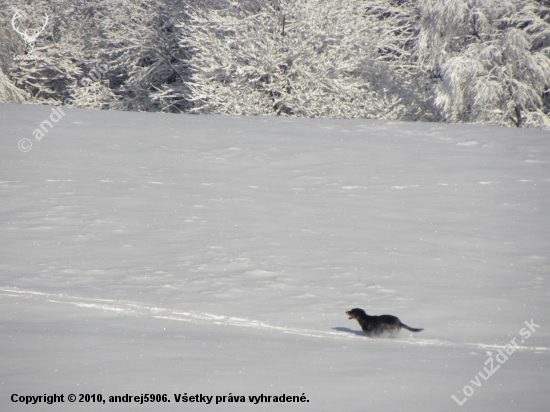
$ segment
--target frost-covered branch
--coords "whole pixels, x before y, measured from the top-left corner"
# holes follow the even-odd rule
[[[407,90],[411,83],[401,72],[403,67],[389,64],[396,60],[406,61],[406,38],[410,36],[405,23],[396,12],[393,18],[391,13],[384,17],[383,13],[373,12],[374,1],[368,8],[365,2],[349,0],[302,1],[282,0],[277,2],[261,1],[250,3],[238,1],[228,1],[218,9],[190,8],[188,22],[182,26],[182,46],[190,50],[192,56],[189,62],[191,74],[187,98],[194,103],[193,111],[201,113],[330,117],[419,118],[422,114],[414,94]],[[393,42],[385,37],[405,39]]]
[[[442,81],[435,89],[435,103],[447,121],[458,122],[462,121],[526,127],[550,128],[550,103],[548,96],[550,89],[550,22],[548,18],[548,8],[536,1],[520,0],[420,0],[421,29],[417,45],[420,60],[426,68],[438,74]]]

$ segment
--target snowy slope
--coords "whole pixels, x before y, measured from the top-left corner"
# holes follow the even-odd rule
[[[547,411],[550,404],[550,313],[549,309],[550,241],[550,136],[548,132],[465,125],[422,124],[363,120],[333,120],[172,115],[64,109],[66,113],[39,142],[31,134],[51,114],[51,106],[0,105],[0,238],[0,411],[53,411],[54,405],[12,403],[11,395],[71,394],[138,395],[145,393],[168,394],[169,404],[62,403],[55,406],[58,411],[286,410],[299,411]],[[358,306],[373,314],[394,314],[409,326],[426,328],[417,335],[403,330],[397,339],[368,339],[344,312]],[[481,387],[470,382],[513,337],[519,347]],[[248,395],[306,395],[305,403],[250,403]],[[174,394],[214,396],[212,404],[176,403]],[[215,396],[245,395],[247,403],[215,403]],[[539,327],[523,342],[519,331],[532,319]],[[18,150],[18,142],[27,137],[34,147],[26,154]],[[461,407],[450,396],[463,401],[466,384],[475,392]]]

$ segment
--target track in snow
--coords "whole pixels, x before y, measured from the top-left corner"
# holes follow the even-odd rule
[[[141,317],[147,317],[187,322],[197,324],[210,324],[251,328],[262,330],[276,331],[284,333],[309,337],[345,340],[356,339],[366,339],[362,334],[346,333],[347,328],[341,328],[339,332],[335,332],[275,326],[258,320],[223,316],[196,312],[182,312],[171,309],[150,306],[137,302],[81,297],[22,290],[9,288],[0,288],[0,296],[21,298],[22,297],[39,299],[53,303],[74,305],[80,307],[110,311],[115,312],[121,315]],[[413,338],[408,340],[400,339],[385,339],[392,343],[426,346],[468,347],[468,348],[488,350],[504,349],[505,345],[501,345],[478,343],[465,343],[434,339],[421,339]],[[519,346],[519,350],[537,352],[550,352],[550,348],[544,347]]]

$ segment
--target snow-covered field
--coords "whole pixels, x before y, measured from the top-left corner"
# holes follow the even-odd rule
[[[39,142],[31,134],[51,114],[51,106],[0,105],[0,246],[0,411],[174,411],[178,410],[263,411],[547,411],[550,404],[550,293],[550,136],[548,132],[465,125],[422,124],[365,120],[334,120],[173,115],[64,109],[66,114]],[[426,328],[418,334],[402,331],[398,339],[368,339],[344,311],[360,306],[370,314],[393,314],[410,326]],[[167,394],[168,404],[108,403],[109,395]],[[21,396],[63,394],[65,402],[56,405],[13,403],[12,394]],[[308,403],[251,403],[248,396],[303,395]],[[68,394],[101,394],[106,403],[68,403]],[[174,394],[213,396],[211,403],[177,403]],[[515,337],[518,348],[500,365],[495,356]],[[497,371],[485,381],[478,376],[491,358]],[[32,141],[32,150],[23,154],[17,144],[24,137]],[[245,396],[246,403],[228,402],[228,395]],[[527,339],[525,320],[538,325]],[[216,405],[216,395],[227,399]]]

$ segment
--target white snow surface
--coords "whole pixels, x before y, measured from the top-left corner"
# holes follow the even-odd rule
[[[550,133],[483,126],[380,121],[177,115],[64,109],[66,114],[39,142],[31,134],[51,114],[51,107],[1,104],[0,109],[0,248],[0,411],[288,411],[547,411],[550,404],[550,295]],[[357,306],[373,315],[392,314],[411,327],[426,328],[418,334],[403,330],[397,339],[369,339],[344,312]],[[171,403],[68,403],[67,394],[136,395],[167,394]],[[513,337],[519,346],[489,379],[471,382]],[[65,394],[65,403],[27,405],[10,401],[11,394],[26,395]],[[247,396],[305,395],[309,403],[250,403]],[[214,396],[212,403],[175,403],[174,394]],[[215,396],[246,396],[246,403],[215,403]],[[524,343],[519,331],[531,320],[539,326]],[[23,154],[16,146],[21,138],[31,139],[34,148]],[[475,391],[461,407],[450,395],[463,400],[465,385]]]

